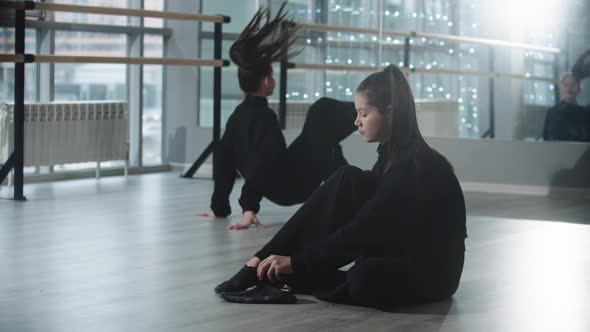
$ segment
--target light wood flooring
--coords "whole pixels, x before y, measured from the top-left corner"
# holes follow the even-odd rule
[[[466,193],[468,212],[468,233],[465,269],[459,290],[451,300],[427,305],[402,307],[385,311],[323,302],[309,296],[301,296],[297,305],[245,305],[225,303],[212,292],[213,287],[230,276],[280,228],[297,207],[280,207],[264,200],[260,220],[270,226],[267,230],[226,231],[227,223],[239,221],[237,204],[233,205],[234,218],[228,221],[194,217],[194,213],[208,207],[213,181],[182,179],[173,173],[68,181],[26,185],[27,203],[0,198],[0,332],[40,331],[375,331],[590,331],[590,201],[589,197],[553,198],[495,194]],[[238,182],[232,199],[235,203],[242,182]],[[0,197],[9,197],[8,190],[2,189]]]

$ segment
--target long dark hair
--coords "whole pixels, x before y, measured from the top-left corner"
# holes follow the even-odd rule
[[[579,82],[585,78],[590,76],[590,64],[588,63],[590,60],[590,49],[587,49],[584,53],[580,55],[576,62],[573,66],[571,71],[578,82]]]
[[[411,87],[405,75],[399,67],[394,65],[389,65],[382,71],[371,74],[362,81],[357,88],[356,92],[366,97],[368,103],[378,108],[380,112],[384,113],[389,123],[390,132],[389,141],[387,145],[390,163],[394,163],[400,160],[414,159],[418,147],[425,142],[425,141],[418,127],[415,103]]]
[[[289,58],[298,54],[302,51],[289,51],[290,46],[296,41],[295,33],[300,27],[292,22],[287,17],[288,12],[284,10],[286,3],[285,1],[281,6],[275,17],[271,20],[270,9],[263,7],[259,8],[250,22],[244,29],[230,48],[229,52],[231,60],[238,66],[238,77],[240,88],[246,93],[252,93],[257,91],[260,86],[262,79],[272,73],[272,62]]]

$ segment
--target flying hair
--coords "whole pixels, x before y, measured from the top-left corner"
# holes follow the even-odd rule
[[[285,10],[286,1],[281,6],[275,17],[271,19],[270,10],[265,7],[259,8],[252,19],[244,29],[230,48],[230,58],[237,66],[249,69],[263,66],[267,66],[274,62],[293,57],[301,52],[301,50],[289,51],[289,49],[296,40],[295,34],[300,26],[291,22],[287,16],[289,12]]]

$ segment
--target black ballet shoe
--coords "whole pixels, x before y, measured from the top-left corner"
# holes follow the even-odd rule
[[[242,269],[236,273],[233,277],[228,280],[223,282],[215,287],[214,291],[218,294],[224,292],[241,292],[246,290],[256,285],[259,281],[257,275],[257,267],[250,267],[245,265]]]
[[[223,292],[218,295],[227,302],[249,304],[295,304],[297,300],[296,296],[288,289],[276,287],[265,282],[259,282],[256,286],[245,291],[241,292]]]

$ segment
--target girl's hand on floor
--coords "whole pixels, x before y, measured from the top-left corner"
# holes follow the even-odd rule
[[[227,227],[230,230],[248,229],[251,225],[256,225],[257,228],[261,228],[262,229],[266,228],[266,226],[260,222],[255,213],[251,211],[245,211],[243,214],[241,222],[237,224],[233,224]]]
[[[213,211],[203,211],[196,213],[196,216],[203,217],[216,217]]]
[[[258,279],[262,280],[264,275],[266,274],[269,280],[274,283],[280,280],[280,274],[288,274],[293,273],[291,262],[291,257],[287,256],[271,255],[259,263],[257,270]]]

